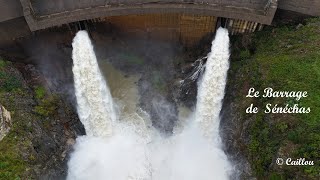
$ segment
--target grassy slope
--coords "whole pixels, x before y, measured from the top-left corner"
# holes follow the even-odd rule
[[[19,122],[14,122],[12,127],[9,133],[0,143],[0,179],[20,179],[21,176],[25,171],[27,167],[25,162],[22,157],[20,149],[23,141],[22,137],[26,135],[26,131],[20,126],[23,125]],[[21,82],[11,70],[11,63],[1,60],[0,61],[0,102],[5,108],[10,109],[12,119],[20,118],[21,117],[12,111],[16,109],[15,105],[15,99],[17,96],[21,97],[25,95],[22,92],[23,88]]]
[[[251,162],[254,174],[262,179],[268,177],[268,179],[315,179],[319,178],[320,166],[320,55],[320,18],[308,20],[305,26],[298,28],[288,26],[273,28],[268,28],[259,33],[254,34],[253,41],[249,47],[242,47],[235,51],[238,56],[231,64],[231,78],[230,83],[238,83],[238,88],[244,89],[236,95],[235,100],[240,106],[240,110],[244,119],[249,118],[253,119],[250,124],[249,131],[250,140],[247,146],[247,156]],[[262,93],[264,88],[271,87],[275,90],[307,91],[309,96],[298,101],[291,98],[264,98],[250,99],[245,97],[247,91],[250,87],[254,87]],[[297,104],[304,107],[311,107],[311,113],[307,114],[266,114],[262,112],[267,103],[278,104],[282,106],[286,104]],[[316,166],[284,166],[280,167],[274,164],[275,157],[285,157],[298,158],[302,157],[316,162]],[[250,114],[245,114],[245,109],[252,103],[260,108],[260,112],[256,115]]]
[[[34,165],[37,160],[36,156],[31,140],[32,138],[33,128],[32,124],[36,121],[40,121],[52,115],[56,108],[56,97],[51,95],[52,96],[46,96],[46,90],[41,86],[30,88],[24,81],[21,74],[17,70],[11,62],[0,59],[0,104],[10,111],[12,120],[12,126],[8,134],[0,143],[0,179],[10,180],[11,179],[30,179],[34,176],[32,170]],[[43,121],[42,126],[45,126],[47,121]],[[34,102],[38,102],[35,107]]]

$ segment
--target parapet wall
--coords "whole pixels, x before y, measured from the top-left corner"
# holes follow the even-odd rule
[[[0,22],[2,22],[17,18],[22,17],[23,15],[22,7],[20,1],[18,0],[0,0]]]
[[[185,33],[183,29],[190,32],[190,27],[197,22],[185,17],[193,17],[195,20],[202,16],[206,18],[205,22],[197,23],[199,27],[203,23],[208,24],[209,20],[211,24],[215,24],[217,17],[221,17],[230,19],[227,25],[232,34],[247,32],[251,32],[260,27],[260,24],[271,24],[273,20],[275,12],[279,8],[292,11],[314,16],[320,16],[320,0],[200,0],[147,0],[149,1],[141,0],[0,0],[0,45],[5,41],[11,41],[17,38],[29,35],[34,31],[81,21],[99,18],[104,18],[122,16],[142,16],[156,14],[180,14],[179,16],[184,18],[178,19],[177,23],[181,26],[178,31],[181,37],[187,34],[191,39],[199,35],[193,35],[205,32],[210,32],[215,26],[210,27],[202,32],[195,28],[193,29],[193,33]],[[157,27],[156,22],[153,26]],[[183,23],[186,27],[182,28]],[[192,24],[186,25],[188,23]]]
[[[49,0],[31,0],[31,4],[36,15],[47,15],[64,12],[65,11],[73,11],[79,9],[92,8],[97,7],[110,6],[108,7],[115,6],[134,6],[148,4],[194,4],[212,6],[236,7],[246,9],[263,10],[268,2],[268,0],[228,0],[224,1],[218,0],[172,0],[147,0],[149,1],[143,0],[93,0],[95,1],[89,0],[53,0],[55,1]]]
[[[229,1],[213,0],[200,1],[196,0],[174,1],[161,0],[155,1],[149,1],[135,0],[129,1],[125,0],[111,1],[96,0],[96,1],[83,0],[78,3],[73,4],[72,1],[61,0],[57,0],[52,3],[44,3],[49,0],[34,0],[32,4],[29,0],[20,0],[23,7],[24,15],[32,32],[37,30],[83,20],[98,18],[103,17],[142,14],[167,14],[174,13],[194,15],[198,15],[231,18],[257,22],[264,24],[271,24],[277,7],[276,0],[265,0],[261,1],[257,0],[233,0]]]
[[[281,9],[288,10],[296,12],[303,14],[314,16],[320,16],[320,0],[280,0],[279,3],[279,8]]]

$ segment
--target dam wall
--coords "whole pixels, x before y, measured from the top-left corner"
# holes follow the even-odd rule
[[[318,0],[280,0],[279,3],[278,8],[285,10],[287,10],[313,16],[320,16],[320,1]]]
[[[147,36],[147,38],[154,39],[174,41],[179,41],[186,45],[191,45],[196,43],[203,37],[208,34],[215,32],[216,25],[217,21],[217,17],[211,16],[192,15],[182,14],[151,14],[147,15],[137,15],[119,16],[107,17],[100,20],[109,23],[117,29],[121,29],[123,31],[130,34],[137,35]]]
[[[225,25],[232,34],[251,32],[261,28],[264,25],[270,25],[278,8],[314,16],[320,16],[320,0],[230,0],[226,1],[220,0],[151,0],[147,1],[141,0],[57,0],[0,0],[0,46],[21,37],[30,36],[33,32],[54,27],[58,27],[71,24],[77,22],[95,19],[101,19],[118,27],[126,29],[132,32],[145,32],[153,37],[163,37],[169,39],[178,39],[185,44],[190,45],[200,40],[204,35],[214,32],[217,26],[221,23],[219,19],[225,19]]]

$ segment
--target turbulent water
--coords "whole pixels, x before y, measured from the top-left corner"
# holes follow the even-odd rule
[[[173,180],[177,179],[190,180],[210,180],[214,179],[223,180],[229,178],[232,168],[225,154],[222,150],[219,132],[219,124],[220,120],[219,115],[221,108],[224,95],[224,91],[226,83],[227,72],[229,67],[229,39],[227,30],[221,28],[217,31],[215,40],[212,43],[212,48],[207,60],[205,71],[199,83],[196,110],[194,114],[188,118],[183,129],[179,132],[175,133],[173,137],[164,141],[161,139],[155,142],[153,147],[154,151],[152,155],[152,163],[154,170],[153,179],[159,180],[168,179]]]
[[[109,88],[100,72],[96,57],[88,35],[85,31],[78,32],[73,42],[73,58],[74,64],[73,69],[79,117],[85,127],[87,135],[78,138],[68,165],[68,179],[126,180],[130,179],[135,180],[175,180],[179,179],[188,180],[194,180],[229,179],[232,168],[221,146],[219,131],[219,118],[229,64],[229,39],[227,30],[220,28],[217,32],[216,37],[212,44],[211,52],[208,56],[205,72],[199,82],[196,112],[191,112],[189,116],[181,116],[173,135],[169,137],[162,137],[150,124],[149,116],[136,106],[138,100],[137,96],[128,96],[128,93],[137,94],[134,83],[126,82],[120,74],[116,81],[125,86],[117,89],[118,93],[114,92],[114,87],[110,81],[113,98],[111,97]],[[117,77],[114,71],[110,76]],[[109,67],[107,71],[113,71]]]
[[[73,71],[74,77],[75,91],[77,102],[77,106],[79,117],[82,123],[85,127],[87,135],[92,136],[106,136],[111,134],[112,125],[111,123],[115,121],[115,114],[111,95],[109,90],[100,72],[96,57],[94,52],[93,47],[86,31],[79,31],[73,41],[73,51],[72,55],[73,63]]]
[[[84,125],[87,135],[78,138],[74,148],[75,150],[68,164],[68,174],[67,179],[71,180],[75,179],[80,180],[105,180],[150,179],[151,175],[146,146],[148,139],[145,135],[141,135],[141,128],[134,125],[139,123],[120,122],[117,118],[115,107],[108,86],[100,72],[95,54],[88,34],[84,31],[79,31],[73,41],[73,49],[72,56],[74,64],[73,69],[77,102],[78,106],[78,113],[81,121]],[[136,122],[139,116],[138,115],[133,117]]]
[[[214,137],[215,141],[219,141],[219,125],[220,120],[219,115],[222,105],[222,101],[224,97],[224,92],[226,84],[227,77],[227,73],[229,66],[229,40],[228,31],[224,29],[220,28],[217,31],[215,39],[212,43],[211,51],[208,56],[205,72],[198,86],[198,92],[196,108],[196,115],[195,119],[198,124],[199,122],[203,131],[207,137]],[[219,144],[219,142],[214,143]]]

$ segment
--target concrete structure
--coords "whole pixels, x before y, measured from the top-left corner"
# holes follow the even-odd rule
[[[281,9],[288,10],[299,13],[314,16],[320,16],[320,1],[318,0],[279,0],[279,5],[277,6]]]
[[[0,35],[1,41],[9,41],[21,37],[29,35],[31,32],[62,25],[85,20],[100,18],[120,16],[154,14],[180,14],[186,17],[189,16],[196,20],[199,17],[215,17],[206,19],[216,22],[218,16],[232,20],[227,23],[233,33],[254,31],[259,24],[271,24],[273,20],[277,8],[293,11],[314,16],[320,16],[320,0],[200,0],[150,0],[146,1],[142,0],[56,0],[0,0]],[[216,27],[211,27],[203,32],[209,32]],[[189,20],[190,23],[195,23],[195,20]],[[180,28],[179,32],[186,31]]]
[[[134,14],[175,13],[199,15],[213,16],[217,17],[236,18],[240,17],[244,20],[258,22],[264,24],[270,24],[272,20],[277,7],[275,0],[237,0],[229,1],[213,0],[201,1],[193,0],[195,1],[185,0],[186,1],[176,0],[171,1],[163,0],[158,1],[126,0],[109,1],[103,0],[97,0],[93,1],[89,0],[84,0],[80,1],[76,0],[58,0],[54,1],[44,0],[34,0],[32,4],[29,0],[21,0],[22,8],[23,6],[24,15],[31,30],[33,31],[59,25],[86,19],[92,19],[101,17],[127,15]]]

